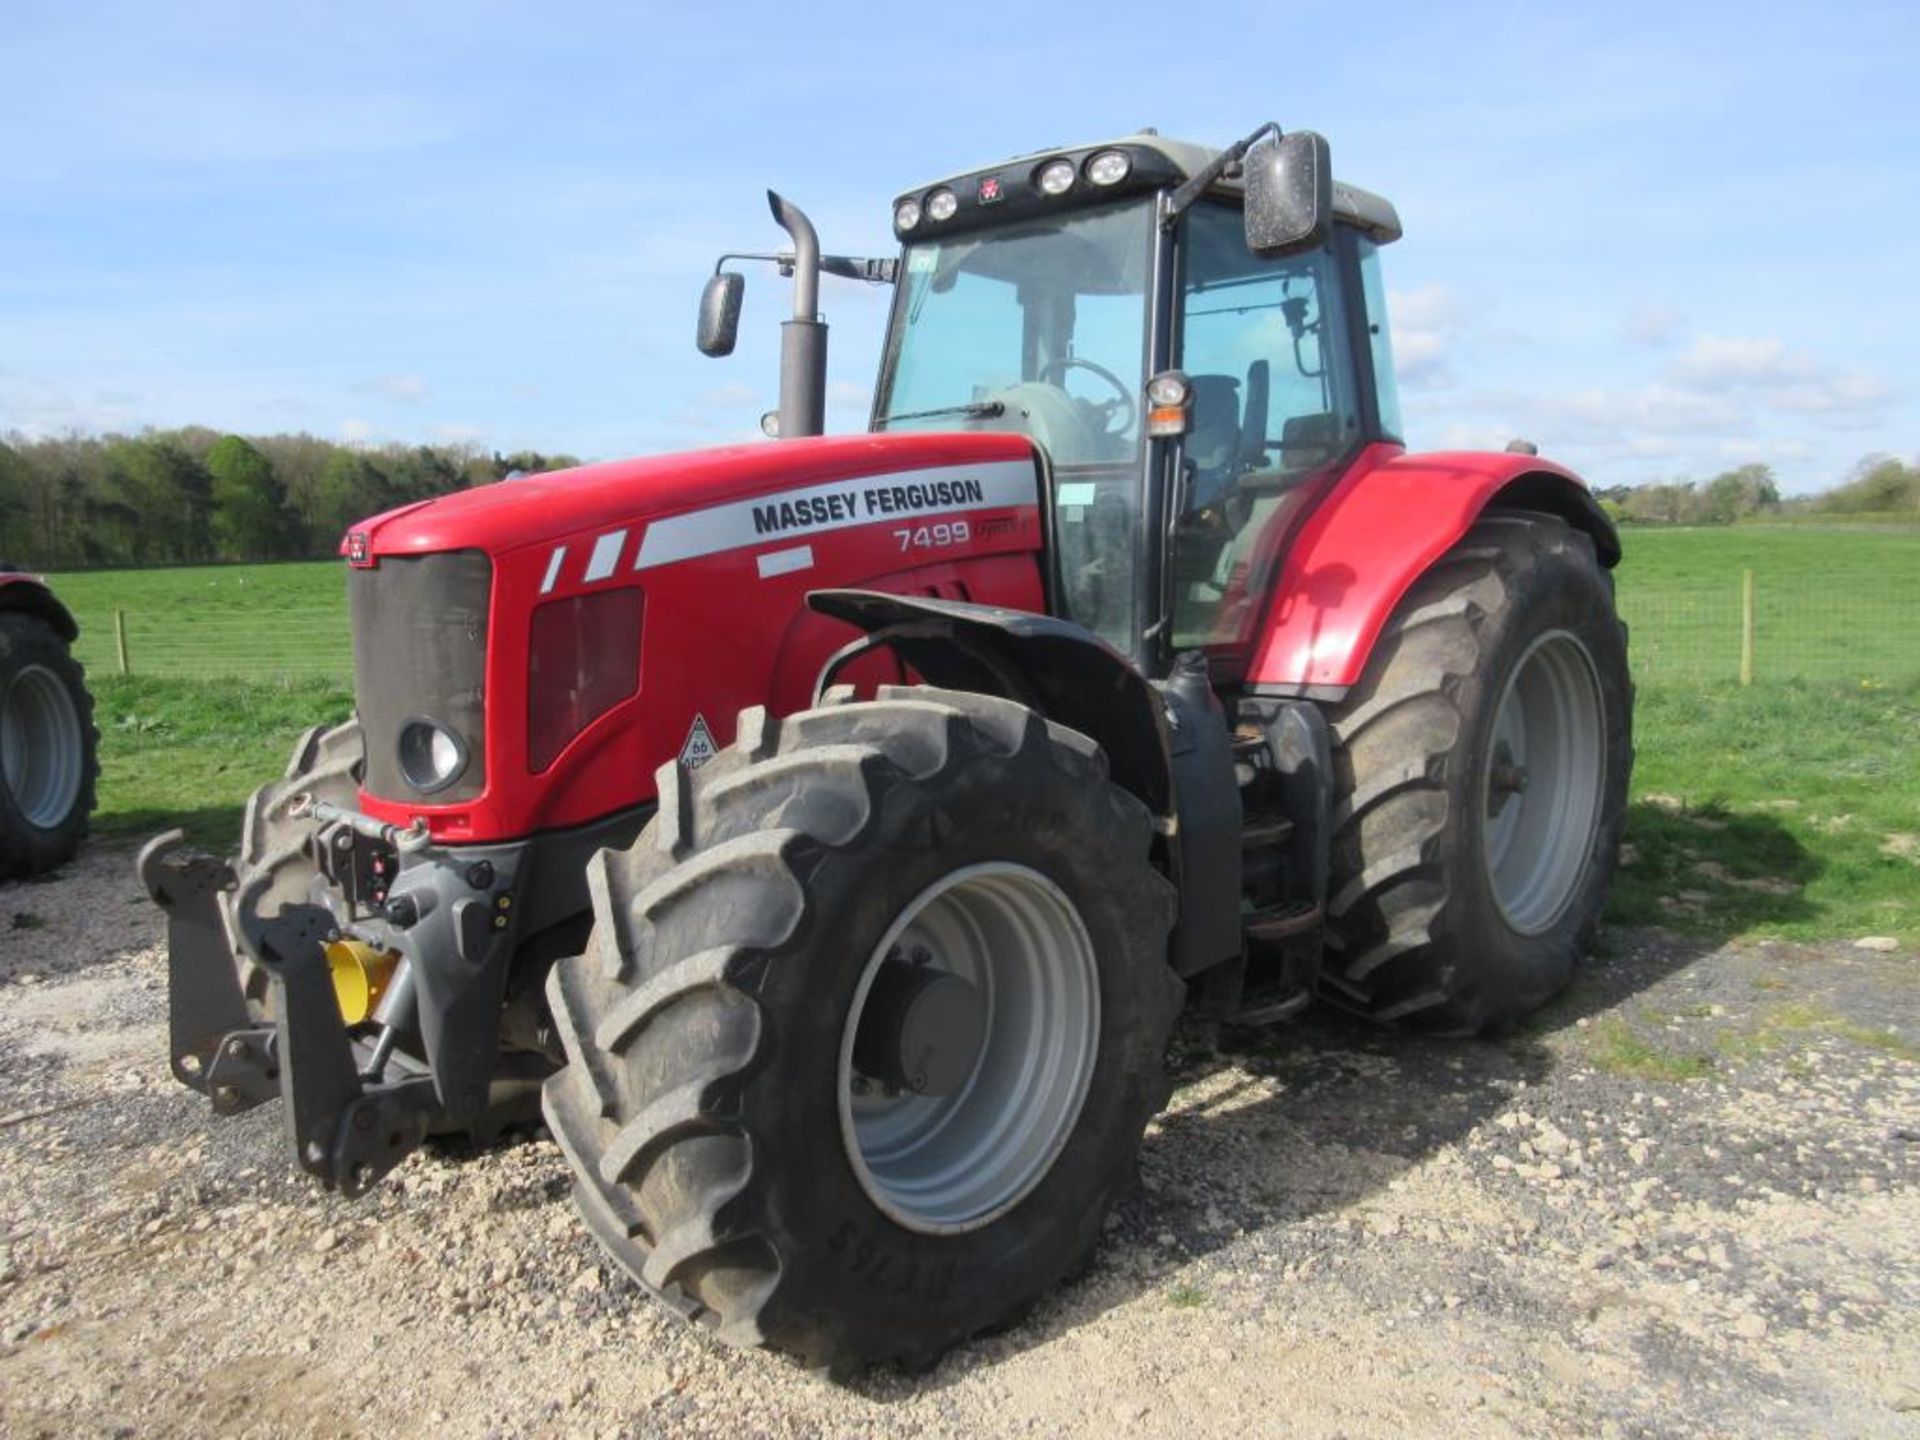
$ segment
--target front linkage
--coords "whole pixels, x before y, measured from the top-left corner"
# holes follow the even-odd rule
[[[279,1094],[284,1099],[288,1134],[299,1164],[331,1189],[356,1197],[385,1175],[431,1131],[477,1122],[489,1104],[506,970],[515,940],[514,887],[523,845],[454,856],[366,817],[322,804],[311,807],[308,852],[328,903],[299,899],[266,913],[278,866],[237,875],[231,864],[186,848],[180,831],[167,832],[144,847],[136,863],[141,882],[168,916],[171,1067],[177,1079],[208,1096],[217,1114],[237,1114]],[[351,959],[353,941],[392,966],[378,1004],[351,1030],[343,1015],[334,970]],[[271,1003],[250,1005],[235,945],[270,980]],[[417,1033],[424,1056],[399,1043]]]
[[[280,1094],[297,1163],[329,1188],[357,1197],[381,1178],[429,1133],[509,1119],[492,1087],[499,1068],[502,1006],[509,964],[522,930],[517,888],[535,845],[438,848],[421,832],[387,825],[318,796],[338,791],[328,771],[346,773],[359,744],[356,726],[305,738],[285,781],[260,790],[249,805],[246,842],[237,865],[187,848],[181,831],[164,833],[144,847],[135,863],[142,884],[168,916],[171,1069],[181,1082],[207,1095],[217,1114],[235,1115]],[[347,1017],[337,979],[343,970],[365,988],[360,1007]],[[529,1121],[536,1112],[536,1089],[526,1085],[518,1107]]]

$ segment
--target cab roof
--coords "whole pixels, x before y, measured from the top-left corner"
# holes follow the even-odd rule
[[[1145,149],[1162,158],[1184,181],[1201,172],[1219,156],[1219,148],[1163,136],[1148,128],[1132,134],[1096,142],[1045,148],[932,180],[903,192],[902,198],[919,195],[975,177],[1017,168],[1036,168],[1050,158],[1083,156],[1106,149]],[[1332,185],[1335,219],[1364,231],[1375,243],[1384,244],[1400,238],[1404,231],[1395,208],[1385,197],[1336,179]],[[1238,199],[1244,188],[1236,166],[1210,188],[1211,193]]]

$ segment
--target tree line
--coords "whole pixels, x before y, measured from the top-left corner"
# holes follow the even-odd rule
[[[1629,523],[1710,525],[1769,515],[1822,515],[1837,518],[1872,516],[1920,516],[1920,466],[1877,453],[1861,459],[1842,483],[1816,494],[1782,499],[1770,466],[1752,463],[1725,471],[1702,483],[1685,480],[1597,489],[1595,493],[1613,518]]]
[[[363,446],[335,443],[303,433],[245,437],[198,426],[137,434],[28,439],[14,433],[0,438],[0,557],[39,570],[332,557],[347,526],[379,511],[507,477],[578,465],[572,456],[525,451],[505,454],[459,444]],[[1684,480],[1596,490],[1608,512],[1628,523],[1723,524],[1768,514],[1920,515],[1920,466],[1873,454],[1860,461],[1844,482],[1816,495],[1783,499],[1769,466],[1746,464],[1700,482]]]
[[[466,444],[360,446],[335,443],[302,433],[247,437],[199,427],[116,435],[28,439],[15,433],[0,438],[0,557],[39,570],[332,557],[347,526],[382,510],[505,478],[508,474],[565,468],[580,463],[571,456],[525,451],[502,454]]]

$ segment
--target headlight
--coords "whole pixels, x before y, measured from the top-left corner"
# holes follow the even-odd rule
[[[909,198],[902,201],[898,204],[894,213],[894,223],[898,231],[904,232],[912,230],[919,224],[922,217],[922,207],[917,200]]]
[[[1071,161],[1064,159],[1056,159],[1042,166],[1036,176],[1037,187],[1046,195],[1055,196],[1065,193],[1073,186],[1077,177],[1075,169]]]
[[[927,197],[925,208],[926,215],[933,221],[943,222],[952,218],[958,209],[957,196],[950,189],[938,189]]]
[[[398,760],[401,772],[409,785],[422,794],[434,793],[454,783],[466,768],[468,754],[466,744],[454,733],[426,719],[412,719],[403,726],[398,743]]]
[[[1122,151],[1104,151],[1090,158],[1087,164],[1087,176],[1092,183],[1101,186],[1111,186],[1125,179],[1131,169],[1131,158]]]

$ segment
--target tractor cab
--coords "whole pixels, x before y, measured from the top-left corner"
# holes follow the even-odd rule
[[[828,273],[885,274],[897,287],[872,410],[871,430],[1016,431],[1035,440],[1051,466],[1054,611],[1098,634],[1152,674],[1164,674],[1175,652],[1203,648],[1221,676],[1243,672],[1261,607],[1293,528],[1365,444],[1402,441],[1377,249],[1401,234],[1389,202],[1330,178],[1325,141],[1307,131],[1280,137],[1269,126],[1222,152],[1143,132],[1117,141],[1043,151],[913,188],[895,199],[892,222],[904,252],[896,263],[825,258]],[[809,434],[818,428],[783,407],[778,434]]]
[[[1036,439],[1051,460],[1060,610],[1156,671],[1168,651],[1204,646],[1228,661],[1245,648],[1290,523],[1362,444],[1401,439],[1377,249],[1400,232],[1388,202],[1347,186],[1328,186],[1317,210],[1311,183],[1325,151],[1310,134],[1258,146],[1250,164],[1204,148],[1141,133],[1118,142],[1042,152],[914,189],[895,201],[894,229],[905,246],[871,427],[1014,430]],[[1290,200],[1298,210],[1291,232],[1276,242],[1248,231],[1248,175],[1263,206]]]

